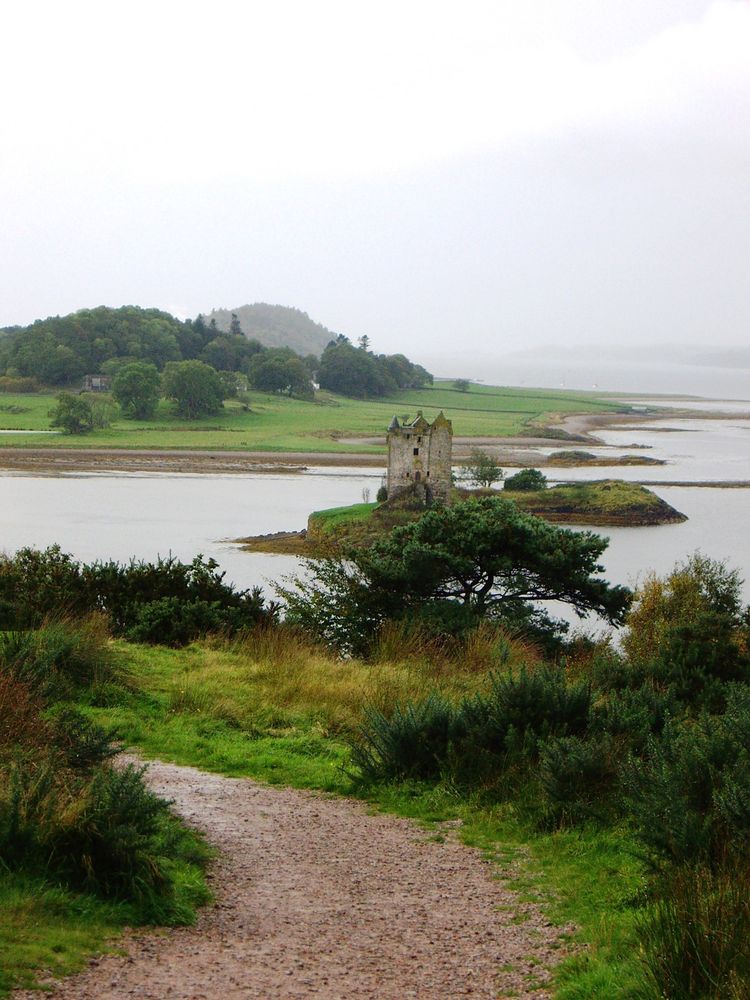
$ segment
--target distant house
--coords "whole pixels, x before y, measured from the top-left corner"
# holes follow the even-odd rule
[[[81,392],[107,392],[111,390],[112,380],[112,376],[100,375],[93,375],[89,374],[84,376]]]

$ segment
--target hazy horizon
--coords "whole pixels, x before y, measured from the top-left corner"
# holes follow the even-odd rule
[[[489,1],[358,5],[322,0],[313,7],[289,0],[274,5],[217,3],[208,13],[194,4],[108,5],[74,0],[67,6],[33,2],[9,12],[2,80],[14,97],[0,126],[2,239],[0,254],[0,327],[99,305],[152,305],[183,316],[260,301],[298,307],[329,328],[353,337],[368,334],[374,349],[421,357],[502,355],[531,348],[639,345],[743,346],[748,340],[750,302],[746,272],[749,215],[750,4],[742,0],[640,2],[538,0],[522,5]]]

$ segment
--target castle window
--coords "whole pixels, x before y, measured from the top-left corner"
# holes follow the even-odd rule
[[[430,473],[429,469],[426,473],[426,478],[428,478],[430,477]]]
[[[419,454],[419,448],[417,447],[416,446],[413,450],[413,454],[414,456],[418,456]]]
[[[422,439],[421,436],[418,436],[417,439],[417,443],[420,444],[422,443]]]
[[[415,481],[420,481],[421,478],[421,474],[418,470],[415,474]]]

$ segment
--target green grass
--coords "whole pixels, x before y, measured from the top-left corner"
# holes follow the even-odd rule
[[[125,927],[143,924],[138,905],[105,901],[86,893],[78,893],[32,876],[3,870],[0,874],[0,997],[7,996],[13,988],[38,986],[45,978],[67,975],[82,968],[90,956],[116,947],[116,938]],[[172,861],[170,874],[174,877],[175,897],[174,902],[175,924],[192,923],[198,908],[210,900],[201,864],[186,860]],[[194,833],[183,828],[180,837],[197,859],[207,857],[206,847]]]
[[[88,447],[284,451],[348,453],[383,453],[384,445],[351,443],[345,439],[353,437],[383,436],[393,414],[414,417],[419,408],[431,419],[442,408],[452,420],[456,436],[508,436],[572,412],[616,412],[618,404],[583,393],[473,386],[468,393],[457,392],[447,383],[436,383],[434,387],[404,392],[392,397],[378,400],[354,400],[319,391],[315,402],[250,392],[250,413],[237,402],[229,399],[220,415],[187,422],[174,416],[171,405],[163,399],[154,418],[148,421],[117,420],[108,428],[85,435],[42,434],[0,435],[0,445],[11,447]],[[49,430],[49,410],[55,405],[55,394],[0,394],[0,429]]]
[[[68,974],[82,967],[88,955],[106,948],[108,940],[127,922],[127,914],[122,907],[102,902],[90,896],[78,895],[35,879],[3,872],[0,882],[0,995],[5,997],[13,987],[31,987],[37,983],[40,969],[53,976]]]

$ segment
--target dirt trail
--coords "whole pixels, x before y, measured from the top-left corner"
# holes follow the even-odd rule
[[[53,985],[51,997],[81,1000],[116,1000],[136,997],[145,1000],[233,1000],[322,997],[327,1000],[489,998],[507,994],[528,998],[546,997],[543,967],[555,961],[557,933],[530,904],[522,904],[497,880],[479,853],[448,838],[443,842],[404,819],[369,814],[364,804],[208,774],[195,769],[154,762],[147,773],[151,787],[170,798],[187,821],[203,830],[221,854],[211,876],[217,902],[202,912],[196,926],[164,932],[129,934],[124,940],[126,955],[107,955],[94,960],[84,972]],[[39,992],[16,991],[14,1000],[39,1000]]]

